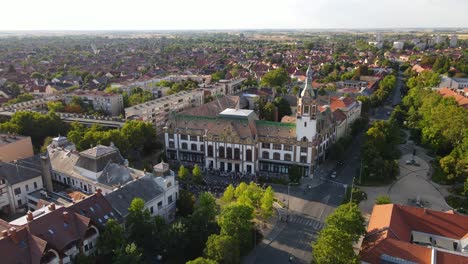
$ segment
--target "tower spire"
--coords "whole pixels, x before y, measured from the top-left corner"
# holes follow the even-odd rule
[[[306,72],[306,82],[304,88],[301,93],[301,97],[303,97],[307,95],[307,94],[312,97],[316,97],[315,96],[312,85],[313,81],[313,69],[312,71],[311,66],[310,63]]]

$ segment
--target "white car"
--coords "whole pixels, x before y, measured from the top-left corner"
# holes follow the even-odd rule
[[[330,177],[333,179],[335,179],[337,176],[337,172],[335,171],[333,171]]]

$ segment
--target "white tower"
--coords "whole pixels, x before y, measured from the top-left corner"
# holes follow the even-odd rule
[[[454,48],[455,47],[457,46],[457,42],[458,40],[457,35],[453,34],[450,39],[450,47]]]
[[[304,88],[298,96],[298,101],[296,121],[296,133],[298,141],[302,141],[306,140],[311,143],[317,133],[316,129],[316,125],[317,105],[316,101],[317,97],[317,91],[312,87],[313,77],[313,72],[309,65],[306,75],[307,75],[306,82]]]

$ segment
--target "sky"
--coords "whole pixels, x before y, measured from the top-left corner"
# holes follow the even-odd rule
[[[0,30],[186,30],[209,29],[316,29],[347,28],[413,28],[468,27],[468,0],[229,0],[101,0],[4,0],[0,5]]]

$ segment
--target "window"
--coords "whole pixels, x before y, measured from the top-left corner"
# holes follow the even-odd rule
[[[273,149],[276,150],[281,150],[281,144],[273,144]]]
[[[21,189],[19,188],[15,188],[14,191],[15,195],[17,195],[21,194]]]
[[[269,159],[269,152],[265,151],[262,153],[262,158],[267,159]]]
[[[168,138],[170,139],[174,139],[174,134],[170,133],[168,133]]]
[[[181,140],[187,140],[188,138],[188,136],[186,135],[180,135]]]
[[[197,138],[197,136],[190,136],[190,140],[193,141],[198,141]]]
[[[208,145],[208,157],[213,157],[213,146],[212,145]]]
[[[304,122],[304,127],[307,127],[307,122]]]
[[[225,149],[222,145],[220,148],[219,146],[219,156],[220,158],[224,158],[225,156]]]
[[[300,153],[307,153],[307,147],[301,147],[300,151],[302,152]]]
[[[172,195],[169,195],[168,198],[168,204],[172,204],[173,200]]]
[[[280,153],[276,152],[274,153],[273,154],[273,159],[276,160],[280,160]]]
[[[3,179],[0,180],[0,185],[2,185],[6,183],[7,182]]]
[[[193,151],[197,151],[197,145],[195,144],[191,144],[191,150]]]
[[[170,141],[169,144],[169,148],[175,148],[175,143],[172,141]]]
[[[160,202],[159,201],[157,205],[158,209],[158,210],[162,208],[162,201],[161,201]]]
[[[20,206],[22,205],[22,200],[20,198],[17,202],[19,207]]]
[[[270,144],[268,143],[262,143],[262,148],[269,149],[270,148]]]
[[[304,105],[303,110],[303,114],[309,114],[309,106],[308,105]]]
[[[284,145],[283,147],[284,151],[292,151],[292,146],[290,145]]]
[[[34,189],[37,189],[38,187],[36,182],[34,182],[33,185],[34,185]]]
[[[284,156],[284,160],[287,161],[291,161],[291,154],[285,154]]]
[[[26,193],[27,192],[29,192],[29,187],[27,183],[25,186]]]
[[[239,160],[240,158],[240,149],[239,148],[235,148],[234,151],[234,158],[235,160]]]
[[[154,212],[153,206],[151,206],[150,209],[150,213],[153,214]]]
[[[251,149],[247,149],[246,152],[246,161],[252,161],[252,151]]]
[[[88,245],[87,243],[84,247],[84,250],[87,251],[88,251],[89,247],[88,249]]]
[[[181,148],[185,150],[189,148],[188,147],[187,143],[182,143],[181,146]]]
[[[301,156],[300,159],[300,163],[307,163],[307,156]]]
[[[227,147],[226,152],[227,152],[226,155],[227,159],[232,159],[232,148],[231,147]]]

